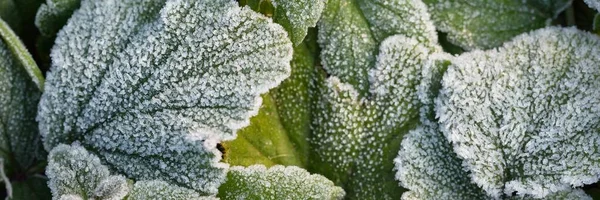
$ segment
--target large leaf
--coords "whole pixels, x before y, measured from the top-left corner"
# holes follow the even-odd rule
[[[174,185],[195,190],[203,194],[214,194],[225,178],[225,164],[219,163],[220,153],[215,146],[221,140],[235,138],[235,131],[247,125],[250,117],[256,114],[261,102],[260,94],[275,86],[289,75],[292,46],[283,28],[249,9],[238,7],[236,2],[228,0],[204,1],[113,0],[100,2],[88,0],[81,2],[81,7],[73,15],[66,26],[59,33],[52,53],[53,65],[48,75],[47,89],[42,98],[39,111],[40,129],[47,150],[61,143],[79,142],[113,169],[135,180],[161,180]]]
[[[132,190],[127,198],[129,200],[137,200],[158,199],[156,198],[165,199],[172,199],[201,200],[205,200],[216,199],[218,198],[212,197],[200,196],[198,193],[192,190],[185,188],[174,186],[163,181],[139,181],[134,184]]]
[[[349,198],[362,199],[366,198],[385,199],[395,199],[400,198],[402,190],[393,178],[393,160],[399,150],[402,136],[418,123],[418,116],[419,106],[417,90],[423,67],[427,62],[429,55],[429,48],[414,39],[401,36],[394,36],[387,39],[382,43],[376,66],[370,73],[370,98],[361,97],[352,85],[341,82],[336,76],[318,81],[318,98],[315,102],[314,109],[313,132],[310,140],[311,148],[311,157],[309,169],[314,172],[325,175],[339,185],[343,185],[347,192]]]
[[[455,44],[469,50],[474,49],[485,49],[499,46],[504,42],[509,40],[515,36],[529,31],[549,25],[554,18],[567,7],[571,4],[571,0],[479,0],[475,1],[469,0],[423,0],[428,6],[431,13],[432,19],[439,30],[448,33],[449,40]]]
[[[549,194],[596,182],[600,176],[600,107],[600,89],[600,40],[597,36],[574,29],[548,28],[519,36],[499,49],[485,51],[477,51],[462,55],[456,59],[445,74],[437,113],[440,118],[440,129],[454,146],[454,150],[472,173],[473,181],[483,188],[492,197],[509,196],[515,192],[520,195],[530,195],[539,199]]]
[[[345,194],[341,187],[336,187],[330,180],[320,175],[312,175],[305,170],[294,166],[285,167],[279,165],[268,168],[262,165],[254,165],[246,168],[242,167],[232,167],[229,172],[228,177],[228,181],[220,187],[219,196],[224,199],[237,199],[241,198],[246,199],[342,199]]]

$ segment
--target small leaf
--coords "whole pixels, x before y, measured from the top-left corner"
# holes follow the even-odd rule
[[[299,45],[307,34],[307,29],[310,27],[315,27],[325,6],[326,0],[271,0],[275,7],[274,20],[283,26],[289,34],[292,42],[296,45]]]
[[[84,199],[96,198],[105,199],[122,199],[129,191],[129,187],[123,176],[110,176],[108,168],[101,163],[98,157],[90,153],[82,147],[77,145],[70,146],[66,145],[59,145],[50,152],[48,165],[46,173],[50,179],[48,183],[53,195],[54,199],[71,199],[77,197]]]
[[[448,39],[453,43],[467,50],[480,49],[486,49],[496,47],[509,40],[515,36],[529,31],[547,26],[561,12],[570,5],[571,0],[530,0],[526,1],[504,0],[480,0],[476,1],[454,0],[423,0],[428,6],[433,20],[436,26],[440,31],[448,33]]]
[[[189,189],[171,185],[163,181],[155,181],[140,181],[135,183],[131,192],[127,199],[130,200],[134,200],[161,199],[176,199],[199,200],[207,200],[218,199],[214,197],[206,197],[200,196],[200,194],[194,191]]]
[[[55,36],[58,31],[66,24],[68,19],[70,18],[74,11],[80,7],[81,0],[46,0],[46,4],[42,4],[37,11],[35,22],[36,27],[37,27],[42,35],[46,37],[51,37]]]
[[[231,168],[228,174],[228,181],[219,188],[219,197],[226,199],[235,199],[239,198],[256,199],[342,199],[344,196],[344,192],[341,187],[336,187],[331,181],[320,175],[312,175],[305,170],[294,166],[285,167],[280,165],[274,166],[268,169],[262,165],[254,165],[246,168],[237,166]]]
[[[219,185],[224,181],[226,164],[218,163],[221,154],[216,148],[218,141],[235,139],[235,131],[249,124],[249,118],[257,113],[261,102],[260,94],[274,87],[289,75],[292,46],[284,30],[269,19],[246,8],[239,8],[236,2],[228,0],[200,1],[184,0],[160,1],[138,0],[118,0],[100,1],[84,0],[63,29],[59,32],[52,54],[53,66],[48,75],[48,87],[42,98],[39,111],[40,128],[47,150],[61,143],[80,142],[82,146],[98,155],[108,166],[134,180],[161,180],[171,184],[195,190],[203,195],[215,194]]]
[[[598,132],[600,125],[600,98],[600,79],[600,40],[597,36],[574,29],[548,28],[519,36],[499,49],[464,54],[454,60],[444,77],[437,113],[441,124],[440,129],[454,146],[454,150],[472,173],[473,181],[483,188],[490,196],[497,197],[515,192],[520,195],[530,195],[536,198],[543,198],[549,194],[596,182],[600,176],[600,136]]]

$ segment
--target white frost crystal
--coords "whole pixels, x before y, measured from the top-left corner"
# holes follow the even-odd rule
[[[312,175],[304,169],[298,167],[292,166],[287,167],[279,165],[273,166],[268,169],[262,165],[255,165],[244,168],[237,166],[230,169],[228,176],[228,181],[221,188],[225,191],[218,195],[224,199],[271,199],[275,200],[282,199],[343,199],[345,192],[339,187],[335,186],[333,182],[322,176],[317,174]]]
[[[265,17],[246,8],[240,8],[234,0],[193,1],[189,0],[114,0],[100,1],[84,0],[66,25],[59,33],[52,51],[52,69],[48,74],[47,87],[39,107],[38,121],[47,151],[61,143],[80,142],[82,146],[98,155],[111,169],[119,172],[134,180],[158,180],[197,191],[201,194],[215,194],[219,185],[224,181],[226,165],[218,163],[222,156],[215,146],[221,140],[234,139],[236,130],[247,125],[250,117],[256,114],[261,102],[260,95],[278,84],[289,75],[292,46],[283,28]]]
[[[600,97],[600,37],[571,28],[565,29],[552,27],[522,35],[500,48],[487,51],[476,51],[462,55],[453,61],[443,79],[443,85],[437,105],[441,131],[454,146],[455,151],[472,174],[472,180],[485,190],[490,196],[497,197],[514,193],[540,198],[549,194],[596,182],[600,176]]]
[[[312,149],[311,162],[317,172],[323,174],[338,184],[344,184],[350,198],[370,198],[393,199],[395,193],[399,198],[400,189],[393,177],[393,160],[397,153],[402,137],[418,120],[419,104],[417,90],[424,65],[428,64],[429,48],[415,39],[397,35],[387,39],[382,43],[375,68],[369,72],[370,92],[368,98],[360,96],[358,91],[350,84],[344,83],[334,76],[322,81],[318,92],[318,99],[314,109],[313,134],[310,139]]]
[[[91,199],[114,200],[121,199],[126,196],[130,188],[123,176],[111,176],[107,167],[102,165],[98,157],[88,152],[82,147],[78,145],[69,146],[60,144],[50,152],[48,165],[46,171],[47,176],[50,180],[48,184],[52,192],[54,199]]]
[[[585,3],[589,5],[588,6],[599,11],[600,11],[600,0],[584,0]]]
[[[440,31],[448,33],[449,41],[468,50],[477,49],[485,49],[499,46],[504,42],[522,33],[549,25],[552,19],[570,5],[571,0],[422,0],[428,5],[432,18],[436,26]]]
[[[275,12],[274,19],[286,29],[290,35],[291,41],[296,45],[300,44],[304,39],[307,33],[307,29],[310,27],[315,27],[325,7],[326,0],[272,0],[272,2],[276,8]]]

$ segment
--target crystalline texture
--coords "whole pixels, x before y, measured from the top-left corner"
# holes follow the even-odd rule
[[[303,40],[307,33],[307,29],[310,27],[315,27],[325,6],[326,0],[273,0],[272,2],[276,8],[274,19],[286,29],[290,35],[292,41],[295,45],[299,45]]]
[[[94,1],[81,1],[81,8],[75,12],[69,22],[59,33],[52,54],[52,68],[48,75],[47,88],[39,107],[40,130],[48,151],[58,144],[78,141],[88,150],[95,153],[111,168],[135,180],[162,180],[178,186],[196,190],[202,194],[215,194],[219,184],[224,181],[226,165],[218,163],[221,154],[216,148],[217,141],[235,138],[235,131],[249,123],[249,117],[256,114],[261,101],[259,94],[275,86],[289,75],[292,46],[285,31],[270,20],[246,8],[240,8],[235,1],[227,0],[206,1],[176,0],[166,1],[158,0]]]
[[[597,36],[574,29],[548,28],[519,36],[500,48],[487,51],[477,51],[459,56],[449,68],[443,79],[443,86],[437,107],[441,125],[440,129],[453,145],[456,153],[464,160],[465,164],[472,173],[472,179],[489,194],[496,197],[515,192],[521,195],[529,195],[540,198],[554,192],[568,190],[573,187],[596,182],[600,176],[600,135],[598,131],[600,127],[600,82],[598,78],[600,74],[600,40]]]

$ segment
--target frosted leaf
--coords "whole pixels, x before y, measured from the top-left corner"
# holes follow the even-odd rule
[[[214,197],[210,197],[202,196],[198,193],[193,190],[172,185],[162,181],[152,180],[154,181],[139,181],[135,183],[132,190],[127,199],[130,200],[139,200],[156,199],[179,200],[207,200],[218,199]]]
[[[29,80],[33,81],[35,85],[40,91],[44,91],[44,78],[41,72],[36,63],[29,52],[25,46],[18,37],[11,29],[6,22],[0,19],[0,36],[5,44],[5,49],[9,50],[12,54],[13,59],[15,59],[15,62],[19,62],[21,66],[27,73],[30,77]]]
[[[35,19],[35,25],[39,30],[41,34],[47,37],[55,36],[58,31],[66,24],[68,20],[76,9],[80,6],[82,0],[46,0],[46,3],[41,5],[38,9]]]
[[[272,0],[272,2],[276,8],[273,17],[275,21],[283,26],[290,35],[291,40],[295,45],[299,45],[303,41],[309,27],[315,27],[325,6],[326,0]]]
[[[293,166],[286,167],[279,165],[273,166],[268,169],[262,165],[254,165],[246,168],[237,166],[230,168],[228,176],[228,181],[220,187],[219,197],[226,199],[321,199],[342,199],[345,193],[342,188],[335,186],[333,182],[322,176],[317,174],[312,174],[301,168]]]
[[[350,84],[363,96],[367,94],[369,89],[368,70],[374,68],[378,44],[387,37],[396,34],[403,34],[409,37],[414,37],[427,44],[433,46],[437,43],[437,37],[423,3],[415,0],[408,1],[394,0],[361,0],[357,1],[337,0],[329,0],[319,26],[319,43],[322,49],[321,53],[322,63],[328,74],[338,77],[342,82]]]
[[[499,46],[504,42],[509,40],[515,36],[528,31],[547,26],[561,12],[570,5],[571,0],[480,0],[476,1],[468,0],[422,0],[428,5],[432,18],[438,30],[448,33],[448,37],[451,42],[468,50],[477,49],[485,49]]]
[[[598,12],[600,9],[600,0],[584,0],[585,3],[590,7],[597,10]]]
[[[285,31],[269,19],[246,8],[240,8],[235,1],[226,0],[206,1],[174,0],[170,1],[136,0],[119,1],[115,0],[97,1],[85,0],[58,35],[52,54],[53,66],[48,75],[48,87],[42,98],[39,111],[40,130],[47,150],[59,144],[78,141],[86,148],[96,153],[108,166],[134,180],[159,180],[198,191],[202,194],[214,194],[225,177],[224,169],[227,165],[218,163],[222,154],[215,147],[219,140],[235,139],[235,131],[247,125],[250,117],[256,114],[261,102],[260,94],[275,86],[289,75],[292,46]]]
[[[35,120],[40,94],[36,81],[43,81],[43,79],[32,78],[28,73],[34,70],[40,71],[35,63],[23,45],[13,33],[6,23],[0,20],[0,136],[0,149],[4,167],[7,173],[26,171],[35,164],[36,158],[40,159],[36,154],[42,147]]]
[[[126,182],[125,178],[121,176],[111,176],[107,166],[102,165],[99,158],[95,155],[91,154],[85,149],[77,144],[70,146],[62,144],[56,147],[50,152],[48,165],[46,169],[46,173],[49,179],[48,184],[52,192],[54,199],[78,199],[76,197],[83,199],[103,199],[108,200],[121,199],[126,195],[129,190],[129,186]]]
[[[403,194],[402,199],[418,199],[423,200],[432,199],[490,199],[481,188],[471,181],[470,174],[462,165],[462,160],[458,158],[451,145],[446,138],[438,129],[436,123],[430,123],[410,131],[404,138],[398,156],[394,160],[396,173],[396,177],[400,182],[403,187],[411,190]]]
[[[600,82],[597,77],[600,76],[600,40],[597,36],[574,29],[548,28],[519,36],[500,48],[487,51],[476,51],[462,55],[456,59],[445,74],[439,100],[437,104],[441,130],[454,145],[455,152],[464,160],[465,164],[472,173],[472,179],[490,195],[498,197],[504,194],[509,195],[513,193],[541,198],[551,193],[596,182],[600,176],[600,136],[597,131],[600,126],[600,98]]]
[[[418,123],[419,104],[417,90],[423,66],[428,64],[429,49],[414,39],[401,36],[394,36],[387,39],[382,43],[376,66],[369,74],[371,88],[369,98],[362,98],[352,86],[342,82],[336,77],[331,77],[326,80],[322,80],[317,92],[318,98],[315,102],[313,128],[313,133],[310,139],[311,148],[311,170],[327,177],[339,185],[344,185],[349,197],[360,199],[368,198],[385,199],[399,198],[402,191],[394,179],[393,160],[396,156],[399,149],[402,136]]]

